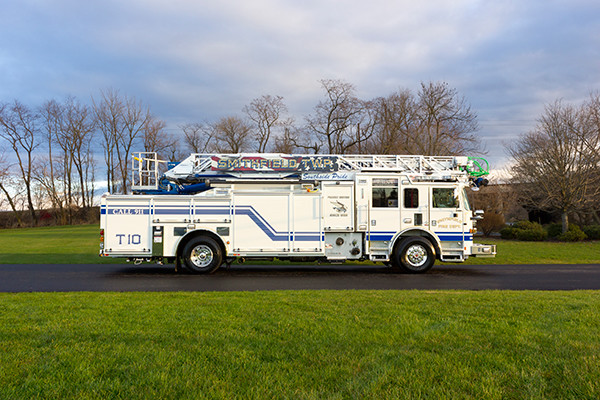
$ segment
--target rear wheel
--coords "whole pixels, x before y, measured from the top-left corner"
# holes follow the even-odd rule
[[[393,264],[405,272],[412,273],[423,273],[431,269],[435,261],[435,253],[432,245],[428,240],[417,236],[405,238],[399,243],[397,245],[393,257]]]
[[[220,246],[211,238],[203,236],[199,236],[190,240],[183,248],[182,257],[182,261],[185,268],[194,273],[212,273],[222,264],[222,251]]]

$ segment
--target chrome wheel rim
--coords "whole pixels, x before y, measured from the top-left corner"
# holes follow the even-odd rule
[[[195,266],[200,268],[209,266],[212,262],[214,258],[214,254],[210,247],[203,245],[199,245],[194,247],[191,253],[190,258],[191,261]]]
[[[422,245],[414,244],[409,247],[406,252],[406,260],[410,266],[417,268],[422,266],[426,263],[428,258],[426,249]]]

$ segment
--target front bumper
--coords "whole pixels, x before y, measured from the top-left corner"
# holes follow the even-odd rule
[[[492,245],[476,243],[472,245],[471,252],[471,256],[485,258],[490,258],[495,257],[496,253],[496,245]]]

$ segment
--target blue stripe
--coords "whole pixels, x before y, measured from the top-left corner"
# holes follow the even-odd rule
[[[462,232],[435,232],[435,234],[439,237],[440,241],[471,241],[474,239],[473,238],[472,234],[468,233],[463,234]]]
[[[270,225],[266,219],[251,206],[242,206],[236,207],[236,215],[247,215],[259,226],[264,226],[274,235],[284,235],[288,236],[289,232],[278,232]],[[304,232],[307,233],[318,233],[318,232]],[[240,208],[240,212],[238,214],[238,208]]]
[[[388,241],[392,239],[395,235],[397,233],[392,231],[388,231],[374,232],[372,230],[368,236],[368,240],[375,241]]]
[[[319,240],[320,234],[319,232],[305,232],[308,234],[302,235],[295,235],[291,232],[278,232],[251,206],[237,206],[235,209],[235,215],[246,215],[273,241],[283,241],[294,240],[293,237],[297,241],[315,241]]]
[[[434,232],[438,237],[440,241],[473,241],[473,235],[464,233],[464,237],[462,232]],[[376,241],[388,241],[392,239],[396,234],[396,232],[390,231],[372,231],[368,236],[367,240]]]
[[[242,215],[248,216],[272,241],[320,241],[324,241],[324,235],[320,232],[316,231],[300,232],[279,232],[273,228],[266,219],[251,206],[248,205],[244,206],[234,206],[235,215],[241,216]],[[193,215],[231,215],[231,206],[195,206],[193,209]],[[190,215],[191,208],[188,204],[184,206],[158,206],[154,207],[154,215]],[[101,206],[101,214],[106,214],[106,210],[107,206]],[[144,208],[143,214],[150,214],[149,208]],[[139,209],[142,207],[137,207],[128,205],[126,207]],[[111,206],[111,209],[119,206]]]
[[[316,234],[318,235],[293,235],[292,240],[299,241],[315,241],[324,240],[324,236],[320,235]]]
[[[247,216],[273,241],[324,241],[324,235],[320,232],[309,231],[305,232],[279,232],[273,228],[265,218],[250,205],[232,207],[236,215],[243,215]],[[193,215],[230,215],[232,210],[231,206],[195,206],[193,209]],[[182,206],[156,206],[153,211],[155,215],[189,215],[191,210],[189,205]],[[473,241],[473,234],[464,234],[461,232],[435,232],[440,241]],[[389,241],[395,236],[397,232],[391,231],[380,231],[368,233],[368,240],[375,241]],[[150,209],[128,204],[126,205],[111,205],[110,209],[120,208],[125,209],[141,209],[144,216],[150,214]],[[101,208],[101,215],[106,215],[109,209],[105,204]],[[127,215],[136,215],[134,214],[124,214]]]

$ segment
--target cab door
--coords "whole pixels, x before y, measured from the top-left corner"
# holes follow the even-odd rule
[[[438,184],[440,185],[433,185],[430,190],[430,198],[429,217],[431,230],[439,237],[443,250],[463,251],[465,238],[464,223],[464,213],[461,207],[460,197],[456,187],[448,185]]]
[[[399,188],[399,181],[398,177],[383,176],[370,176],[369,195],[369,222],[368,227],[369,231],[368,238],[369,241],[390,241],[399,230],[400,224],[400,211],[398,198]]]
[[[404,181],[401,187],[401,193],[400,197],[401,205],[401,230],[403,231],[411,228],[428,229],[429,225],[429,214],[428,210],[429,202],[429,186],[421,184],[414,184]]]

